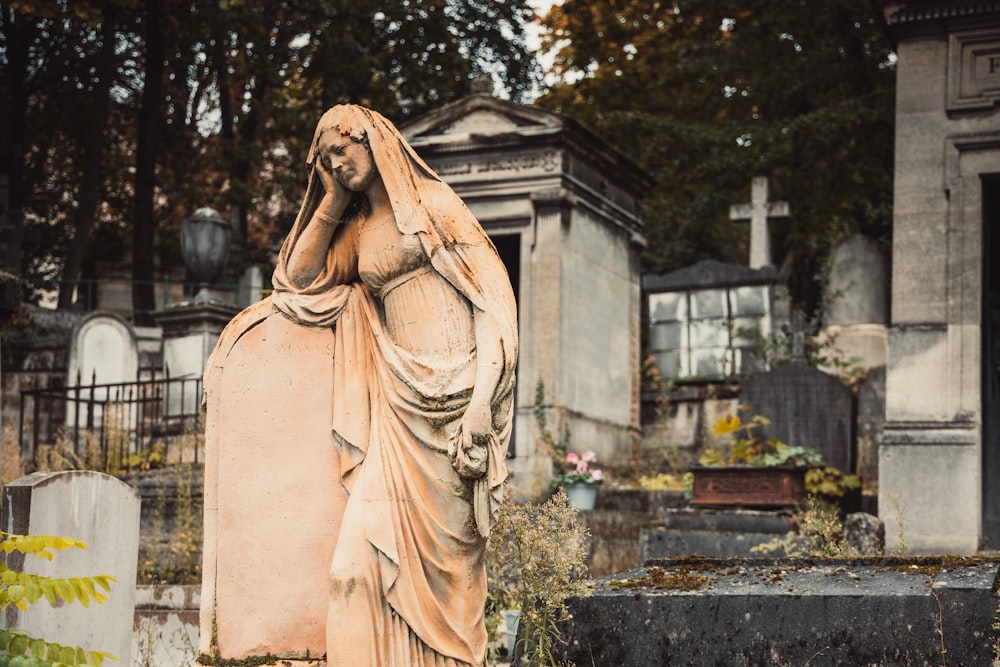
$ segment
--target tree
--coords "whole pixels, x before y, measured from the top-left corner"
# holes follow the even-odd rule
[[[833,243],[859,231],[888,244],[890,232],[894,73],[889,43],[868,0],[834,0],[818,3],[795,0],[720,3],[709,0],[662,2],[567,0],[545,16],[545,45],[554,49],[557,83],[539,104],[579,117],[650,172],[656,183],[646,202],[647,248],[643,258],[644,270],[660,274],[706,258],[745,263],[748,230],[728,218],[729,204],[748,200],[751,176],[769,175],[774,196],[791,202],[792,221],[776,232],[776,256],[790,276],[793,296],[800,305],[815,307],[823,263]]]
[[[178,0],[37,0],[29,3],[13,0],[0,6],[0,153],[9,165],[14,208],[5,269],[24,278],[35,296],[65,280],[61,305],[70,305],[75,279],[94,276],[101,261],[133,265],[136,314],[152,310],[151,277],[179,265],[178,224],[197,207],[207,205],[231,214],[240,244],[236,265],[260,259],[259,248],[275,241],[290,227],[305,179],[304,155],[318,117],[330,104],[349,102],[371,105],[397,121],[466,95],[471,77],[485,70],[515,99],[533,87],[538,69],[525,43],[524,28],[533,15],[525,0],[411,0],[377,3],[373,0],[217,0],[189,3]],[[104,71],[109,53],[113,58],[113,78]]]
[[[98,23],[96,62],[90,69],[93,73],[92,80],[88,82],[91,92],[87,115],[88,121],[81,132],[82,168],[77,205],[73,219],[73,231],[63,264],[62,279],[59,285],[58,308],[69,308],[73,303],[80,275],[95,223],[103,182],[102,174],[105,137],[110,111],[110,93],[116,67],[116,28],[115,23],[116,7],[106,0],[102,0],[94,12],[77,14],[85,18],[84,29],[89,30],[91,21]]]

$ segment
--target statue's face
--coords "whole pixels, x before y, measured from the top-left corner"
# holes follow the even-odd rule
[[[365,192],[372,184],[378,175],[376,166],[368,147],[363,143],[354,140],[348,135],[344,135],[334,129],[323,133],[319,145],[319,156],[325,166],[346,189],[356,192]]]

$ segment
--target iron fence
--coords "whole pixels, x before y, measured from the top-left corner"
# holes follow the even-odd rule
[[[77,466],[120,473],[172,463],[199,462],[201,442],[200,432],[201,378],[178,378],[162,377],[118,383],[97,383],[96,372],[87,385],[78,374],[73,385],[21,390],[18,436],[22,459],[34,470],[44,467],[43,457],[62,457]]]

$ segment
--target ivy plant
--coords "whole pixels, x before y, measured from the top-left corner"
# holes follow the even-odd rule
[[[103,575],[89,577],[53,578],[13,569],[0,559],[0,612],[12,605],[22,611],[44,599],[53,606],[61,603],[78,603],[85,607],[106,602],[114,577]],[[0,628],[0,667],[62,667],[83,666],[102,667],[104,659],[118,660],[113,654],[50,642],[16,629]],[[85,542],[70,538],[55,536],[28,536],[0,532],[0,551],[7,555],[17,553],[53,561],[56,552],[71,548],[87,549]]]

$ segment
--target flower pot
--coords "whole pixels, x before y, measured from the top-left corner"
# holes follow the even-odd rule
[[[692,469],[694,480],[690,505],[696,507],[734,507],[772,509],[784,509],[796,507],[805,498],[805,468],[780,466],[771,467],[751,466],[703,466]]]
[[[513,656],[516,644],[518,627],[519,623],[520,610],[501,610],[501,615],[504,620],[506,631],[508,652],[507,656]]]
[[[581,510],[591,510],[594,508],[598,491],[598,484],[576,483],[567,485],[565,487],[568,498],[569,504]]]

